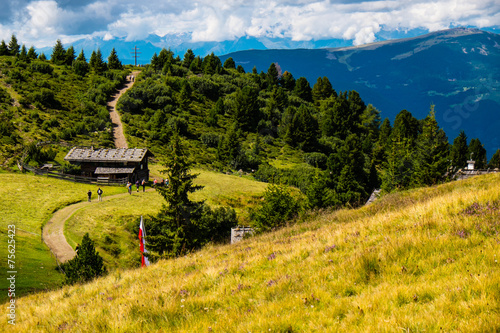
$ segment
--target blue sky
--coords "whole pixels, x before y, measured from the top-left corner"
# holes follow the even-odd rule
[[[417,0],[388,1],[384,0],[363,1],[347,0],[314,1],[310,0],[155,0],[49,0],[45,1],[21,0],[0,0],[0,39],[9,40],[14,33],[22,43],[39,47],[52,46],[58,38],[66,44],[85,37],[101,37],[105,39],[120,37],[131,41],[143,39],[149,35],[189,34],[192,42],[232,40],[244,36],[276,38],[285,38],[295,41],[338,39],[350,40],[355,46],[375,41],[381,36],[390,36],[392,32],[399,37],[406,31],[434,31],[457,26],[475,27],[499,33],[500,23],[500,0],[445,0],[441,1]]]

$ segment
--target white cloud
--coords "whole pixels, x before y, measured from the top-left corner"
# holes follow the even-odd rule
[[[30,1],[24,8],[20,8],[17,16],[26,18],[9,25],[0,25],[0,35],[5,36],[12,31],[25,41],[32,41],[38,44],[49,42],[51,46],[57,38],[71,40],[73,35],[91,35],[96,33],[104,35],[108,38],[117,37],[125,37],[129,40],[141,39],[152,33],[162,35],[176,33],[191,33],[193,41],[221,41],[243,36],[266,37],[288,37],[295,41],[303,41],[336,38],[352,39],[355,45],[373,42],[381,28],[388,29],[409,30],[418,28],[432,31],[459,25],[470,25],[480,27],[500,26],[500,3],[496,0],[435,0],[399,1],[383,0],[377,1],[335,0],[223,0],[215,2],[211,0],[185,0],[181,2],[173,0],[151,0],[139,3],[135,0],[96,0],[81,1],[71,7],[67,1],[58,6],[58,0]]]

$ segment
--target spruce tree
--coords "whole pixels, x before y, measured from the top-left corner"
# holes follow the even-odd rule
[[[195,58],[195,55],[191,49],[188,49],[184,55],[183,61],[182,62],[182,66],[188,69],[190,68],[191,64]]]
[[[41,53],[38,58],[38,59],[42,61],[46,61],[47,59],[44,53]]]
[[[28,56],[26,48],[24,44],[23,44],[21,48],[21,50],[19,54],[18,55],[18,59],[23,61],[27,61],[28,60]]]
[[[497,150],[492,157],[489,162],[488,167],[494,169],[500,169],[500,149],[497,149]]]
[[[293,122],[295,126],[293,137],[294,142],[297,146],[306,151],[311,151],[317,145],[317,141],[318,125],[317,120],[313,117],[312,112],[310,108],[303,104],[299,108],[297,112],[294,116]]]
[[[122,64],[119,59],[116,52],[115,48],[113,48],[108,58],[108,68],[111,69],[122,69]]]
[[[10,54],[9,49],[7,45],[3,39],[0,44],[0,56],[8,55]]]
[[[430,114],[424,119],[422,131],[417,140],[417,152],[416,167],[417,173],[415,181],[417,185],[433,185],[442,180],[448,168],[448,160],[449,148],[448,139],[442,129],[440,129],[435,118],[434,106],[432,104]]]
[[[467,163],[469,156],[469,149],[467,143],[467,137],[463,129],[459,134],[454,140],[450,153],[451,164],[454,172],[465,167]]]
[[[486,154],[486,150],[479,139],[477,137],[476,139],[472,139],[470,143],[469,144],[469,155],[471,159],[475,161],[475,169],[483,169],[486,167],[487,163]]]
[[[267,74],[266,80],[268,84],[268,88],[271,89],[273,89],[273,87],[277,86],[279,78],[278,75],[278,71],[275,63],[271,63],[271,64],[268,69]]]
[[[88,62],[87,61],[87,60],[84,53],[84,52],[83,48],[80,53],[76,59],[78,61]]]
[[[103,259],[95,249],[94,243],[90,238],[87,232],[83,237],[82,242],[77,251],[77,255],[72,259],[62,265],[62,267],[66,275],[66,283],[71,284],[78,283],[76,282],[82,283],[90,281],[95,278],[106,274],[106,267],[104,266]]]
[[[90,58],[89,63],[91,69],[93,69],[96,73],[100,73],[106,70],[106,64],[103,62],[102,58],[102,54],[99,48],[97,51],[93,51]]]
[[[14,56],[18,55],[20,50],[20,46],[18,43],[18,41],[15,35],[13,34],[9,43],[8,48],[10,55]]]
[[[66,53],[66,52],[62,44],[61,40],[58,39],[53,49],[51,57],[51,62],[57,65],[60,65],[65,63],[66,57],[65,59]]]
[[[66,50],[65,55],[64,65],[71,66],[75,60],[76,54],[75,56],[75,51],[73,46],[71,46]]]
[[[312,90],[309,83],[305,77],[301,77],[295,82],[294,93],[295,95],[301,98],[305,101],[308,102],[312,102]]]
[[[201,189],[202,186],[194,185],[194,181],[198,175],[190,173],[191,165],[192,165],[187,156],[185,150],[178,133],[174,132],[170,143],[164,170],[162,171],[166,176],[169,181],[169,185],[165,187],[156,187],[158,193],[163,197],[165,201],[159,213],[152,220],[147,241],[151,250],[157,253],[158,257],[168,257],[177,255],[185,251],[190,250],[196,241],[196,234],[193,232],[196,226],[194,223],[196,219],[201,213],[202,203],[190,200],[189,195],[194,192]]]
[[[38,54],[36,52],[34,47],[32,45],[28,51],[28,54],[27,55],[29,59],[34,60],[38,58]]]

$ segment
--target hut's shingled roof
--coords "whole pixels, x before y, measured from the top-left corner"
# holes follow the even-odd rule
[[[151,153],[146,149],[135,148],[131,149],[126,148],[110,149],[103,149],[83,148],[73,147],[63,159],[69,162],[110,162],[114,161],[119,162],[141,162],[146,155],[151,155]]]

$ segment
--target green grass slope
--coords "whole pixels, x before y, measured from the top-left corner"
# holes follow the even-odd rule
[[[1,222],[0,241],[4,246],[5,259],[0,264],[0,268],[3,272],[7,272],[7,263],[8,225],[15,225],[16,232],[15,239],[15,266],[18,272],[18,278],[16,282],[16,295],[22,295],[32,291],[56,287],[62,282],[63,276],[56,270],[57,264],[49,249],[43,242],[41,236],[41,228],[50,218],[54,212],[72,203],[87,200],[86,194],[89,189],[96,191],[97,187],[92,185],[78,184],[50,178],[23,174],[0,173],[0,195],[2,202],[0,209]],[[7,281],[2,280],[0,287],[2,291],[0,300],[5,300],[7,296]],[[125,192],[125,188],[108,187],[106,192],[113,194]]]
[[[64,277],[56,270],[57,266],[55,259],[41,238],[41,227],[50,219],[54,212],[70,204],[87,200],[87,192],[90,188],[94,194],[93,204],[81,208],[66,222],[65,235],[70,245],[75,246],[88,231],[109,269],[137,267],[140,262],[140,255],[136,247],[137,243],[138,221],[141,215],[156,214],[164,202],[163,198],[154,191],[135,193],[108,200],[108,196],[126,192],[125,187],[103,187],[105,200],[99,204],[96,200],[97,186],[69,182],[46,177],[24,174],[0,173],[0,196],[2,200],[0,207],[1,225],[0,242],[5,245],[5,257],[7,257],[8,225],[16,225],[15,245],[16,244],[15,263],[18,273],[16,297],[30,292],[50,289],[60,286]],[[202,170],[198,170],[199,176],[196,180],[196,184],[205,185],[204,189],[193,194],[194,200],[206,200],[211,206],[230,205],[235,208],[244,221],[246,214],[246,205],[252,205],[263,193],[267,184],[240,177]],[[8,284],[6,280],[0,283],[1,290],[0,301],[6,301]],[[161,178],[160,165],[151,165],[153,177]],[[0,269],[6,273],[8,261],[4,260],[0,265]]]
[[[355,210],[342,210],[318,215],[310,221],[232,245],[216,246],[173,260],[163,261],[144,269],[117,271],[92,283],[62,288],[57,291],[33,295],[17,299],[17,323],[13,331],[51,331],[58,330],[108,332],[269,332],[338,331],[350,332],[385,331],[442,331],[492,332],[500,330],[500,241],[498,233],[500,226],[500,175],[489,175],[468,180],[386,196],[373,205]]]

